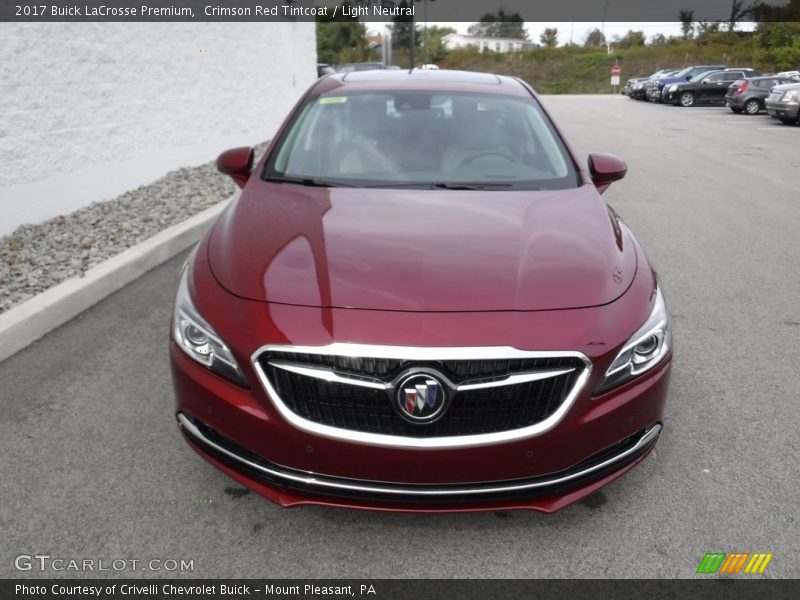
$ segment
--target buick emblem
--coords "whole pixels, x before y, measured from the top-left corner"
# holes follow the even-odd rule
[[[413,423],[430,423],[442,416],[447,397],[444,385],[438,378],[426,372],[416,372],[401,380],[397,388],[396,402],[400,416]]]

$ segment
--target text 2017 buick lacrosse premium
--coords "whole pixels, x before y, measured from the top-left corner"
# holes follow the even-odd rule
[[[185,263],[175,303],[170,346],[178,425],[189,443],[204,458],[236,480],[281,505],[315,504],[397,511],[558,510],[601,488],[639,463],[653,447],[661,431],[671,363],[671,339],[667,313],[656,276],[636,238],[599,194],[626,173],[625,163],[612,155],[592,154],[583,169],[529,86],[517,79],[477,73],[417,70],[357,72],[322,77],[301,99],[256,165],[249,147],[221,154],[217,166],[243,188]]]

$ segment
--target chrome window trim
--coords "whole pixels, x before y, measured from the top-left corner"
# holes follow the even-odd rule
[[[566,483],[586,476],[609,467],[641,451],[656,440],[662,428],[658,423],[643,433],[634,446],[597,464],[568,475],[545,476],[535,481],[516,483],[507,483],[497,482],[481,485],[455,484],[445,487],[421,487],[425,484],[388,485],[384,482],[373,483],[368,481],[327,476],[315,473],[282,470],[278,465],[267,467],[240,456],[210,440],[181,412],[177,416],[180,425],[187,434],[203,444],[246,466],[269,476],[290,481],[311,487],[324,488],[343,491],[390,495],[405,495],[431,497],[440,497],[517,492]]]
[[[277,411],[288,423],[305,432],[327,438],[351,443],[394,448],[441,449],[474,447],[513,442],[543,434],[554,428],[569,411],[588,380],[592,369],[592,363],[583,353],[576,351],[527,351],[509,347],[418,347],[371,345],[336,342],[323,346],[264,345],[251,355],[251,363],[258,378]],[[580,359],[585,366],[566,398],[551,416],[529,427],[494,433],[428,438],[414,438],[349,430],[322,424],[307,420],[293,412],[281,399],[258,361],[260,355],[268,351],[279,352],[391,359],[405,359],[417,361],[448,360],[488,360],[571,357]]]

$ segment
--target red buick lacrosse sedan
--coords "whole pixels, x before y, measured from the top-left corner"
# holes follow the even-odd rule
[[[477,73],[417,70],[356,72],[323,77],[302,97],[258,163],[248,147],[221,154],[217,166],[244,188],[185,262],[175,303],[170,345],[178,425],[189,443],[201,456],[236,480],[281,505],[315,504],[398,511],[557,510],[607,485],[643,459],[654,446],[661,430],[671,362],[671,340],[667,312],[656,276],[636,238],[599,194],[626,173],[626,163],[612,155],[592,154],[583,169],[529,86],[517,79]]]

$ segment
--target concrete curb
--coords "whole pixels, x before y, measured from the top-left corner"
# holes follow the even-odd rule
[[[199,240],[229,203],[233,196],[180,223],[169,228],[86,271],[84,276],[69,279],[28,300],[0,315],[0,362],[11,356],[127,284],[186,249]]]

